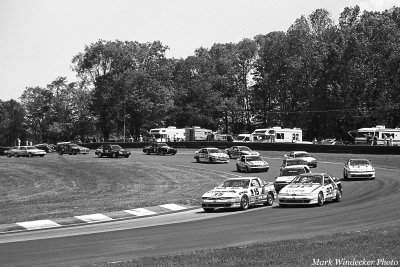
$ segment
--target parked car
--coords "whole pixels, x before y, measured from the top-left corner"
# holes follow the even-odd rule
[[[242,155],[238,160],[237,158],[236,167],[236,168],[238,172],[245,171],[246,173],[256,171],[262,171],[267,172],[269,169],[269,165],[261,156],[257,155]]]
[[[21,157],[21,156],[25,157],[29,157],[38,156],[42,157],[46,155],[46,152],[43,150],[35,148],[37,147],[31,146],[20,146],[18,147],[14,147],[7,151],[6,153],[7,157],[15,156],[16,157]]]
[[[82,154],[87,154],[89,153],[89,149],[85,147],[80,146],[77,144],[69,142],[59,142],[61,143],[57,143],[56,151],[57,151],[59,155],[67,154],[71,155]]]
[[[41,149],[45,151],[47,152],[45,153],[50,153],[55,151],[55,149],[54,145],[46,144],[48,143],[44,143],[42,144],[38,144],[34,145],[36,148]]]
[[[345,180],[352,178],[358,178],[375,179],[376,175],[374,167],[373,167],[371,162],[367,159],[350,159],[344,164],[343,176]]]
[[[8,156],[6,157],[11,157],[17,154],[13,153],[17,150],[18,150],[19,147],[17,146],[13,146],[15,147],[10,147],[10,148],[4,151],[4,155]]]
[[[204,161],[202,162],[217,163],[219,162],[224,163],[228,163],[229,161],[229,156],[221,150],[217,148],[211,147],[205,147],[207,148],[202,148],[199,150],[195,152],[194,159],[198,162]]]
[[[259,152],[251,150],[249,147],[245,146],[233,146],[230,148],[225,149],[226,153],[228,154],[229,158],[238,158],[242,156],[243,155],[253,155],[258,156],[260,155]]]
[[[340,181],[334,177],[332,177],[325,173],[307,173],[296,176],[292,182],[280,190],[278,197],[279,204],[282,208],[288,205],[315,205],[322,206],[327,201],[334,201],[339,202],[342,197],[342,193],[343,189]]]
[[[293,158],[302,159],[308,163],[306,164],[310,167],[315,168],[317,167],[317,161],[310,153],[303,151],[292,151],[287,154],[284,155],[284,158],[288,159],[289,158]]]
[[[276,192],[279,193],[281,189],[290,183],[297,175],[305,173],[309,173],[311,172],[309,167],[305,164],[301,165],[292,165],[283,167],[280,171],[279,175],[275,180],[274,184]]]
[[[257,177],[239,177],[237,178],[230,178],[226,180],[220,185],[209,191],[203,195],[201,200],[203,208],[205,212],[211,212],[217,208],[238,208],[244,210],[253,205],[262,204],[271,206],[276,198],[276,194],[272,183],[267,183]]]
[[[155,153],[159,155],[163,155],[168,154],[174,155],[177,153],[177,149],[169,146],[168,144],[159,142],[150,142],[148,146],[146,146],[143,148],[143,152],[148,155]]]
[[[118,145],[110,144],[104,144],[95,150],[95,154],[99,157],[103,157],[103,156],[115,158],[123,157],[128,158],[131,154],[131,152],[130,151],[125,149]]]

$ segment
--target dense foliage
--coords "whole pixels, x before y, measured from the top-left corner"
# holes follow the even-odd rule
[[[344,9],[336,25],[327,10],[319,9],[307,17],[299,17],[286,32],[273,32],[235,43],[215,44],[210,48],[198,48],[193,55],[183,59],[166,58],[165,53],[168,48],[160,42],[144,43],[100,40],[85,47],[84,51],[73,58],[74,68],[81,82],[69,83],[62,76],[44,88],[26,88],[19,103],[14,101],[0,102],[0,142],[9,143],[17,137],[29,137],[37,141],[100,137],[106,140],[112,137],[137,136],[154,127],[178,126],[200,126],[224,133],[235,133],[250,132],[255,128],[271,126],[301,127],[307,140],[316,137],[341,137],[350,129],[379,125],[396,128],[400,122],[400,8],[396,7],[382,12],[360,12],[359,6]]]

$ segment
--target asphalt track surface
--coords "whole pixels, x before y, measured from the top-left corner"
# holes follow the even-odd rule
[[[195,250],[211,249],[245,245],[257,242],[264,242],[318,236],[322,238],[330,233],[355,231],[378,228],[391,225],[398,225],[400,221],[399,196],[400,190],[400,169],[381,167],[376,164],[377,180],[343,181],[344,191],[342,201],[338,203],[327,203],[322,207],[298,207],[280,208],[276,203],[271,207],[255,207],[245,211],[219,211],[212,213],[205,213],[200,209],[139,219],[115,221],[104,223],[4,234],[0,235],[0,266],[66,266],[104,262],[124,261],[139,257],[183,253]],[[235,172],[234,159],[228,164],[195,163],[191,150],[186,150],[174,156],[145,156],[138,152],[132,156],[148,163],[163,163],[180,168],[206,169],[220,173],[221,177],[250,176],[257,176],[272,182],[278,171],[281,159],[274,157],[269,157],[267,152],[261,153],[270,164],[269,173],[244,174]],[[313,172],[327,172],[336,177],[342,177],[343,163],[334,155],[325,155],[325,161],[321,162]]]

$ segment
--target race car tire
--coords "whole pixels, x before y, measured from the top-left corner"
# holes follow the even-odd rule
[[[112,156],[114,158],[118,158],[118,154],[117,153],[113,153]]]
[[[238,164],[236,164],[236,168],[237,172],[241,172],[241,170]]]
[[[125,158],[129,158],[129,155],[125,155]]]
[[[267,201],[263,204],[266,206],[272,206],[274,201],[274,197],[273,193],[269,192],[267,195]]]
[[[172,154],[171,152],[171,155],[175,155],[176,153],[177,152],[173,152]]]
[[[99,153],[96,155],[100,158],[103,156],[101,155],[103,154]]]
[[[213,163],[211,156],[209,159],[209,163]]]
[[[334,199],[335,202],[340,202],[341,200],[342,195],[340,191],[341,190],[336,190],[336,195]]]
[[[250,170],[248,166],[246,166],[245,172],[248,173],[250,172]]]
[[[13,154],[9,153],[8,152],[7,157],[12,157],[12,155]]]
[[[44,157],[44,155],[40,155],[40,157]]]
[[[200,161],[199,157],[197,157],[195,158],[197,163],[201,162]]]
[[[323,194],[321,191],[318,195],[318,199],[317,206],[323,206],[324,202]]]
[[[75,155],[77,154],[77,151],[75,149],[72,154]]]
[[[249,200],[247,196],[243,196],[241,199],[240,208],[241,210],[245,210],[248,209],[249,205]]]
[[[60,155],[63,155],[63,151],[59,150],[61,151],[58,151],[59,156]]]
[[[28,153],[28,157],[32,157],[34,155],[32,153]]]
[[[348,176],[345,170],[343,172],[343,176],[344,180],[348,180]]]
[[[150,155],[150,150],[146,150],[146,155]]]
[[[165,151],[163,149],[161,152],[161,155],[165,155]]]
[[[19,156],[16,152],[14,155],[15,157],[19,157]]]
[[[203,210],[207,213],[213,212],[215,210],[212,208],[203,208]]]

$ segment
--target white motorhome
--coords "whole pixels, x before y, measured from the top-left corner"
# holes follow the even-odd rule
[[[362,128],[355,130],[349,131],[349,133],[354,139],[355,144],[373,144],[375,138],[378,145],[393,145],[397,146],[400,145],[400,128],[387,128],[382,125],[378,125],[375,127],[366,128]]]
[[[174,126],[170,126],[166,128],[155,128],[150,130],[149,132],[150,138],[152,141],[163,142],[171,142],[184,141],[185,139],[185,129],[178,129]]]
[[[252,134],[238,134],[238,135],[234,141],[232,142],[254,142],[254,138]]]
[[[256,142],[287,143],[291,142],[293,143],[302,142],[302,130],[299,128],[291,128],[271,127],[273,128],[257,129],[252,133],[252,135]]]
[[[195,126],[191,128],[185,128],[184,130],[185,140],[188,141],[205,141],[209,139],[212,134],[212,132],[211,130],[202,128],[198,126]]]

